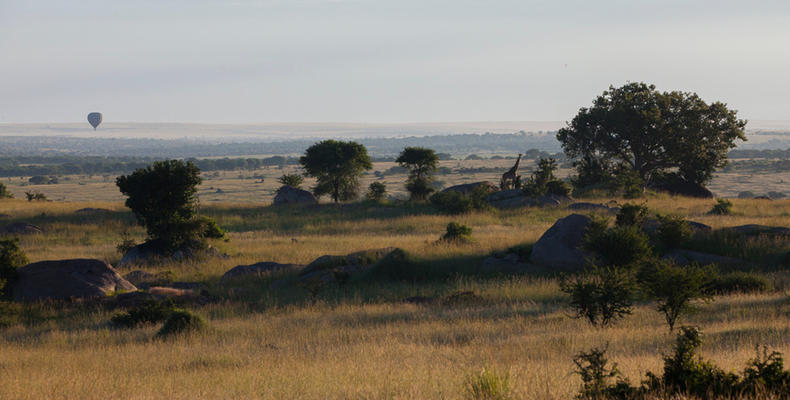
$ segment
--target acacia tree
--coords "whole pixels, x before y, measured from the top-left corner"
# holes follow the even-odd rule
[[[409,191],[413,200],[425,200],[433,190],[430,186],[433,172],[437,170],[438,158],[434,150],[420,147],[406,147],[400,154],[396,161],[400,166],[409,169],[409,176],[406,185],[407,190]]]
[[[658,92],[654,86],[643,83],[628,83],[618,89],[612,86],[595,99],[591,107],[581,109],[568,125],[558,131],[557,137],[567,155],[577,160],[575,164],[580,177],[584,180],[612,173],[615,168],[626,168],[633,171],[647,184],[661,175],[672,174],[687,182],[703,185],[712,178],[713,171],[726,165],[727,151],[735,146],[735,140],[747,140],[743,132],[747,121],[736,118],[736,110],[729,110],[725,104],[720,102],[707,103],[694,93],[674,91],[670,92]]]
[[[359,178],[365,170],[372,170],[372,164],[364,146],[356,142],[344,142],[329,139],[319,142],[308,148],[305,153],[299,160],[307,175],[317,179],[317,184],[312,191],[318,196],[329,194],[334,202],[349,200],[355,198],[359,191]]]

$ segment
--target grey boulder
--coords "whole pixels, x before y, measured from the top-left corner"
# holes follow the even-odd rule
[[[138,290],[135,286],[123,278],[108,264],[100,260],[92,259],[68,259],[32,263],[18,269],[18,278],[14,283],[12,291],[14,300],[19,301],[32,301],[56,299],[87,298],[100,298],[119,291],[133,291]]]
[[[573,214],[560,219],[540,237],[533,247],[530,258],[531,263],[541,265],[560,270],[577,270],[583,268],[591,255],[580,248],[583,243],[586,229],[591,220],[588,216],[577,214]]]
[[[303,267],[303,265],[289,264],[282,264],[274,262],[260,262],[249,265],[239,265],[229,270],[221,276],[221,280],[224,281],[238,277],[245,276],[259,276],[265,273],[287,269],[294,269]]]
[[[308,191],[285,185],[278,189],[277,193],[273,201],[273,205],[312,205],[318,203],[314,195]]]

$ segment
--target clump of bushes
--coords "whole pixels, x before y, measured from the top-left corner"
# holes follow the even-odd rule
[[[627,203],[622,205],[616,216],[615,225],[620,226],[632,226],[641,227],[648,216],[648,210],[647,206],[635,204]]]
[[[279,183],[285,186],[289,186],[295,188],[299,188],[303,182],[304,178],[300,175],[296,174],[285,174],[278,178]]]
[[[763,292],[769,289],[770,283],[764,278],[758,275],[737,271],[715,276],[711,281],[706,290],[710,294],[752,293],[757,292]]]
[[[608,227],[608,219],[593,219],[587,228],[583,245],[584,249],[596,253],[604,264],[621,267],[634,264],[652,256],[652,252],[647,235],[643,232],[639,226],[631,225]]]
[[[626,316],[631,314],[633,300],[637,292],[636,284],[631,272],[623,269],[594,267],[586,273],[562,280],[560,286],[562,291],[570,295],[571,299],[570,306],[576,318],[584,318],[592,325],[596,327],[607,327]]]
[[[644,263],[638,271],[638,281],[644,293],[650,298],[657,302],[657,310],[663,314],[671,332],[678,319],[683,315],[695,310],[693,303],[698,300],[709,301],[710,296],[706,289],[710,285],[711,279],[716,273],[715,268],[711,266],[702,267],[695,264],[687,266],[678,266],[667,260],[652,259]]]
[[[659,222],[657,230],[657,237],[658,239],[665,249],[677,248],[688,242],[691,238],[692,233],[689,224],[683,217],[674,215],[656,215]]]
[[[571,192],[571,188],[567,183],[556,178],[554,172],[557,168],[556,161],[552,158],[540,158],[537,163],[537,170],[522,185],[523,191],[529,196],[536,197],[548,195],[565,196],[569,196]]]
[[[170,314],[164,324],[157,333],[157,337],[164,338],[171,337],[177,335],[182,335],[194,332],[202,331],[207,329],[207,324],[203,318],[186,310],[176,310]]]
[[[374,182],[369,185],[368,190],[366,194],[366,198],[370,201],[379,203],[384,201],[386,194],[386,184],[379,182]]]
[[[13,194],[9,191],[6,185],[2,183],[0,183],[0,199],[13,198]]]
[[[447,225],[445,234],[439,240],[445,242],[458,243],[465,243],[471,241],[471,236],[472,230],[470,227],[455,222],[451,222]]]
[[[11,294],[5,290],[17,277],[17,268],[26,265],[28,261],[26,254],[18,247],[19,239],[12,239],[0,240],[0,297],[7,297]]]
[[[785,398],[790,390],[790,371],[784,369],[784,362],[782,354],[778,352],[770,352],[764,347],[757,350],[756,357],[750,360],[740,376],[736,373],[726,372],[711,362],[702,358],[698,353],[702,343],[702,336],[698,329],[693,327],[683,327],[678,334],[673,354],[664,357],[664,367],[661,376],[647,371],[646,379],[641,386],[635,387],[621,377],[616,364],[609,365],[605,355],[606,349],[593,349],[589,352],[581,352],[574,359],[576,371],[582,378],[582,384],[577,398],[584,399],[621,399],[674,398],[678,396],[707,399],[720,398],[752,398],[756,396],[763,398]],[[616,383],[610,382],[613,378],[617,379]]]
[[[723,199],[717,199],[717,203],[713,207],[708,213],[712,215],[730,215],[732,212],[733,204],[729,200]]]
[[[486,210],[490,208],[485,199],[488,194],[485,187],[478,187],[468,196],[458,192],[454,191],[438,192],[433,194],[430,198],[430,203],[443,212],[455,215],[468,213],[477,210]]]
[[[47,199],[46,195],[42,194],[44,193],[27,191],[26,190],[25,194],[27,201],[31,202],[34,201],[46,201]]]
[[[512,398],[512,390],[510,386],[510,378],[509,373],[496,371],[490,368],[483,368],[479,373],[473,374],[466,377],[464,386],[465,388],[465,397],[470,400],[507,400]]]
[[[155,324],[166,320],[177,310],[172,302],[168,301],[163,301],[149,300],[138,306],[116,314],[112,317],[110,322],[114,327],[121,328],[133,328],[148,324]]]

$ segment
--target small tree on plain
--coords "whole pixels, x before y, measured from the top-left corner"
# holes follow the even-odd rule
[[[379,182],[372,182],[369,186],[366,196],[367,199],[374,202],[382,202],[386,195],[386,184]]]
[[[643,264],[638,274],[639,281],[645,293],[657,302],[657,310],[663,313],[671,333],[678,319],[694,310],[693,302],[697,300],[709,301],[711,297],[706,289],[717,272],[709,267],[701,267],[696,265],[684,266],[678,266],[667,260],[652,259]]]
[[[561,281],[561,290],[571,296],[570,306],[576,318],[584,318],[592,325],[596,327],[607,327],[626,316],[631,314],[633,301],[636,291],[636,286],[631,272],[621,268],[603,268],[595,267],[589,272]]]
[[[406,185],[407,190],[409,191],[413,200],[425,200],[434,189],[430,186],[432,178],[432,174],[436,171],[438,163],[438,157],[435,153],[434,150],[420,147],[406,147],[400,154],[396,161],[400,166],[409,169],[409,176]]]
[[[312,191],[318,196],[329,194],[333,201],[336,202],[354,199],[359,193],[359,178],[364,171],[372,169],[372,164],[365,147],[357,142],[343,142],[329,139],[319,142],[308,148],[305,153],[299,160],[307,175],[317,179],[317,184]]]
[[[303,182],[303,177],[297,174],[285,174],[278,178],[278,182],[285,186],[289,186],[295,188],[299,188]]]

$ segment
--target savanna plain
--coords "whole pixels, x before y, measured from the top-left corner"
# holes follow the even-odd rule
[[[9,399],[144,399],[243,398],[278,399],[456,399],[469,397],[470,379],[485,370],[507,377],[514,399],[570,399],[578,393],[582,381],[574,371],[573,356],[590,348],[608,346],[607,355],[632,382],[639,383],[647,371],[659,372],[676,339],[652,301],[638,301],[632,314],[610,328],[595,328],[569,314],[569,297],[560,290],[560,275],[545,271],[511,274],[487,272],[480,267],[485,257],[513,247],[532,245],[555,221],[573,212],[562,208],[525,208],[473,212],[458,216],[443,215],[427,205],[357,203],[276,209],[260,196],[223,200],[214,188],[218,183],[206,178],[201,188],[201,212],[215,219],[228,233],[229,240],[211,243],[228,256],[164,263],[143,268],[150,273],[168,272],[174,281],[197,282],[208,292],[211,302],[189,302],[183,306],[207,319],[209,329],[192,335],[164,340],[156,337],[157,325],[115,330],[109,320],[118,311],[89,303],[7,303],[0,319],[0,398]],[[790,241],[753,238],[726,248],[727,255],[748,260],[752,268],[772,284],[766,292],[714,296],[712,301],[696,303],[697,312],[682,318],[681,324],[698,326],[705,336],[701,354],[727,371],[741,371],[760,345],[790,355],[790,277],[784,256],[790,249]],[[116,248],[124,239],[144,240],[145,233],[118,196],[117,200],[34,202],[10,199],[0,201],[4,223],[22,221],[41,226],[45,234],[21,236],[20,245],[31,261],[73,258],[97,258],[116,266],[121,256]],[[297,275],[297,268],[222,282],[219,277],[233,266],[266,261],[304,265],[324,254],[340,254],[385,247],[401,247],[428,269],[420,282],[362,280],[328,288],[315,294],[299,287],[271,285],[276,281]],[[718,228],[748,224],[790,226],[790,200],[733,200],[732,215],[709,215],[714,200],[652,195],[640,200],[652,213],[675,214]],[[63,191],[64,200],[119,195],[100,181]],[[451,220],[472,227],[472,241],[465,243],[436,242]],[[417,296],[440,299],[467,290],[477,295],[469,301],[419,304],[402,300]],[[596,198],[583,201],[626,203],[624,199]],[[108,210],[94,213],[75,212],[85,208]],[[232,178],[241,194],[245,187]],[[234,193],[229,181],[223,191]],[[117,268],[122,276],[131,269]]]

